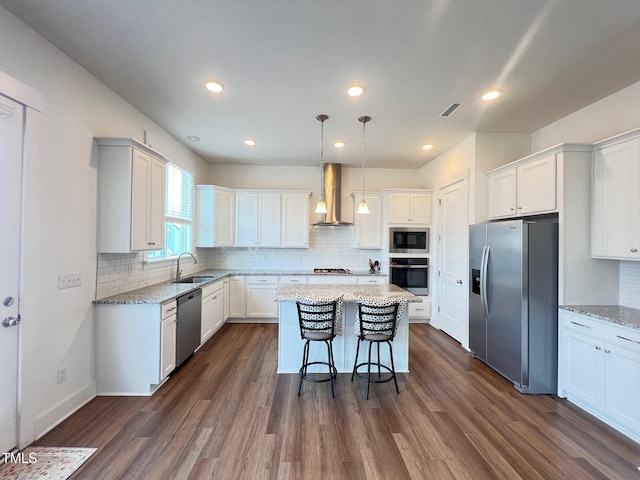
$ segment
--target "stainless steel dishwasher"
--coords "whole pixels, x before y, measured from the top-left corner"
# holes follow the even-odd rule
[[[201,299],[202,293],[201,289],[197,289],[177,298],[177,324],[176,367],[180,366],[195,350],[200,345],[201,331]]]

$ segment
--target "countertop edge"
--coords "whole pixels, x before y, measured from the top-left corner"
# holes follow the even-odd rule
[[[563,310],[582,315],[621,326],[637,330],[640,330],[640,309],[618,305],[562,305],[558,307]]]

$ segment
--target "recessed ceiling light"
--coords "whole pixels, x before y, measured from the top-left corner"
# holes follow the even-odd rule
[[[249,146],[254,146],[256,144],[256,140],[249,138],[244,141],[245,144]]]
[[[364,91],[364,86],[356,84],[355,84],[348,87],[347,92],[349,96],[354,96],[354,97],[362,95]]]
[[[193,135],[189,135],[188,134],[187,139],[193,142],[197,142],[201,140],[201,138],[197,136]]]
[[[338,142],[337,142],[333,145],[337,148],[343,148],[345,145],[345,143],[340,141]]]
[[[489,101],[493,100],[497,98],[501,95],[502,91],[502,90],[498,89],[494,89],[484,93],[481,98],[485,101]]]
[[[208,81],[205,83],[205,87],[210,91],[215,93],[219,93],[223,91],[225,86],[221,83],[217,81]]]
[[[420,147],[424,150],[429,150],[433,148],[433,145],[431,144],[425,144]]]

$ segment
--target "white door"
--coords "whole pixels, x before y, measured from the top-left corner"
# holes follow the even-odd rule
[[[439,226],[440,234],[440,257],[438,282],[439,302],[439,325],[441,329],[466,347],[468,343],[467,294],[468,244],[468,179],[464,178],[440,190],[441,194],[440,222]]]
[[[7,452],[17,446],[17,398],[18,360],[18,334],[19,304],[18,300],[20,275],[21,188],[23,123],[23,106],[0,95],[0,219],[2,219],[2,233],[0,237],[0,316],[2,323],[0,330],[0,420],[0,452]]]

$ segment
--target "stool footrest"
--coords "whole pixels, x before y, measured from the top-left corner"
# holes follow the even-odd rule
[[[320,383],[329,381],[333,378],[334,380],[337,376],[337,368],[329,363],[320,361],[314,361],[303,365],[300,369],[299,372],[303,380],[314,383]],[[307,367],[313,365],[324,365],[331,368],[331,376],[329,376],[328,372],[318,372],[308,373],[304,376],[303,372]],[[318,378],[310,377],[310,375],[326,375],[326,378]]]
[[[355,375],[359,378],[365,381],[372,383],[383,383],[388,382],[394,380],[394,373],[392,369],[388,366],[383,364],[363,362],[364,363],[357,364],[354,370]],[[361,372],[357,369],[363,366],[370,366],[373,371],[373,367],[385,369],[385,373],[391,374],[388,377],[375,379],[373,375],[379,376],[378,372],[371,372],[370,379],[368,372]]]

